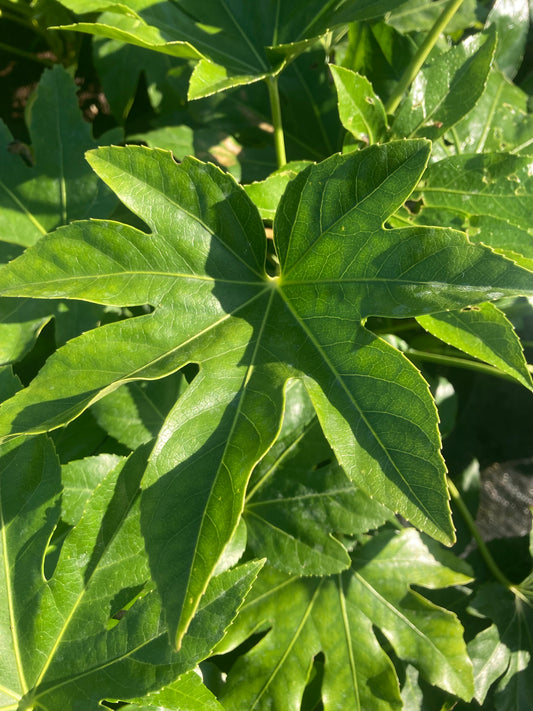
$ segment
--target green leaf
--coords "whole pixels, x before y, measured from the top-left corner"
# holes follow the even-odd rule
[[[20,438],[2,446],[0,454],[2,590],[1,621],[2,664],[0,674],[1,701],[5,708],[35,709],[68,708],[75,698],[79,708],[97,711],[101,699],[141,695],[168,683],[197,664],[221,638],[257,573],[258,563],[252,563],[214,578],[179,654],[170,649],[157,595],[150,591],[149,575],[139,526],[138,483],[144,467],[142,455],[98,474],[99,484],[89,493],[80,494],[85,500],[81,517],[78,502],[71,510],[70,519],[75,525],[63,541],[57,563],[47,580],[42,573],[49,540],[59,517],[61,486],[58,463],[52,445],[46,437],[26,439]],[[84,469],[80,463],[77,475]]]
[[[484,35],[478,34],[470,38],[429,62],[416,77],[408,95],[402,103],[392,125],[393,136],[401,137],[424,137],[434,140],[445,133],[471,110],[483,94],[493,59],[496,45],[496,34],[494,32]]]
[[[451,224],[465,229],[471,240],[489,245],[510,256],[521,255],[527,258],[526,264],[533,266],[533,245],[530,212],[531,197],[533,193],[533,176],[530,157],[498,153],[488,154],[464,155],[451,157],[430,165],[425,173],[422,188],[415,196],[423,198],[423,205],[418,220],[425,222],[436,218],[436,212],[442,224]]]
[[[31,349],[45,325],[51,320],[53,309],[49,303],[44,301],[12,298],[14,299],[3,299],[0,303],[0,366],[16,362]]]
[[[323,0],[302,0],[287,2],[248,3],[244,2],[227,3],[220,0],[181,0],[175,3],[144,0],[137,2],[98,1],[88,4],[83,0],[62,0],[62,4],[78,14],[94,10],[107,11],[106,18],[116,12],[111,24],[82,22],[64,27],[128,42],[177,56],[200,59],[191,79],[189,97],[195,99],[229,88],[257,81],[277,73],[289,62],[309,47],[310,43],[336,25],[355,20],[372,19],[385,13],[398,3],[391,0],[335,0],[324,5]]]
[[[445,312],[431,316],[424,316],[416,318],[421,326],[441,340],[471,355],[492,365],[517,380],[531,390],[533,386],[520,341],[511,323],[501,311],[492,304],[488,303],[457,311]]]
[[[345,68],[331,65],[331,70],[337,90],[340,119],[346,129],[358,140],[366,144],[377,143],[384,135],[387,129],[387,119],[385,109],[379,97],[375,94],[371,84],[366,78]]]
[[[57,65],[51,70],[46,70],[42,75],[31,110],[29,128],[32,139],[31,153],[27,155],[32,164],[27,166],[21,156],[7,149],[13,139],[6,127],[0,121],[0,143],[3,153],[0,171],[0,239],[26,246],[33,244],[49,231],[72,220],[90,217],[105,217],[110,214],[116,203],[115,197],[91,170],[84,159],[84,152],[99,145],[91,136],[91,128],[83,119],[79,110],[74,81],[61,65]]]
[[[399,33],[392,27],[382,22],[359,22],[349,24],[348,35],[348,44],[345,55],[340,63],[344,67],[364,76],[371,84],[382,101],[386,101],[397,84],[417,49],[415,43],[409,38]]]
[[[30,386],[0,407],[1,432],[7,440],[19,432],[40,432],[66,424],[98,399],[127,382],[162,378],[191,362],[200,363],[200,372],[170,412],[156,442],[143,483],[143,530],[153,575],[166,610],[172,637],[179,640],[186,630],[223,549],[238,524],[249,474],[276,439],[283,414],[286,382],[294,378],[304,381],[324,432],[348,477],[363,491],[446,543],[453,539],[435,406],[424,379],[404,355],[363,327],[367,316],[406,317],[454,309],[508,295],[533,293],[530,273],[486,248],[473,245],[458,231],[435,228],[384,229],[384,222],[410,194],[425,168],[430,149],[426,141],[402,141],[332,158],[303,170],[288,186],[280,202],[274,224],[274,243],[282,270],[278,278],[265,274],[266,237],[258,212],[241,187],[215,167],[190,158],[177,165],[168,153],[141,147],[107,148],[90,154],[90,162],[128,207],[149,225],[150,235],[123,224],[102,221],[78,222],[54,232],[0,271],[1,291],[6,295],[84,299],[112,305],[153,305],[154,312],[101,327],[68,342],[53,355]]]
[[[190,71],[187,62],[158,52],[149,51],[136,46],[96,36],[92,43],[94,64],[111,110],[118,122],[123,123],[128,115],[133,104],[141,75],[144,74],[148,92],[154,108],[160,109],[162,104],[172,104],[174,109],[183,104]],[[173,81],[173,73],[184,74],[184,90],[180,96]],[[111,24],[115,15],[103,13],[98,20],[105,24],[108,20]],[[175,83],[179,86],[179,80]]]
[[[258,209],[262,220],[273,220],[281,198],[289,182],[302,170],[309,165],[309,161],[291,161],[281,168],[272,173],[269,177],[262,181],[258,181],[244,186],[245,191],[252,200]]]
[[[249,546],[256,556],[267,557],[270,564],[282,571],[299,575],[328,575],[340,572],[350,566],[349,554],[339,539],[343,534],[356,535],[378,527],[393,516],[391,512],[356,489],[338,466],[317,422],[312,405],[301,383],[295,380],[287,389],[285,416],[278,440],[254,471],[244,513],[247,525]]]
[[[201,678],[194,671],[190,671],[179,678],[173,683],[158,691],[150,693],[144,698],[134,700],[135,704],[126,706],[123,711],[224,711],[221,704],[202,682]]]
[[[495,26],[498,33],[498,45],[495,58],[498,68],[511,80],[519,70],[525,50],[528,35],[530,15],[528,0],[496,0],[487,18],[486,27]]]
[[[352,709],[373,709],[386,711],[402,708],[398,682],[392,663],[373,632],[373,625],[380,630],[400,658],[415,665],[429,682],[468,700],[473,694],[472,671],[462,636],[462,629],[455,615],[431,603],[410,586],[435,588],[467,582],[469,576],[465,565],[450,555],[430,549],[413,529],[395,533],[381,533],[354,552],[351,568],[340,575],[327,578],[292,578],[267,567],[263,571],[227,636],[216,651],[222,653],[235,647],[253,633],[265,632],[264,637],[232,666],[221,700],[228,711],[246,708],[265,709],[275,707],[298,710],[315,655],[323,652],[325,659],[322,693],[325,711]]]
[[[479,703],[484,703],[492,683],[498,682],[490,694],[498,711],[509,711],[513,709],[527,709],[533,703],[533,680],[529,671],[533,650],[533,612],[530,603],[497,583],[490,583],[481,587],[472,604],[477,613],[491,619],[494,623],[477,635],[468,645],[468,650],[473,662],[476,688],[475,697]]]
[[[459,153],[502,152],[518,153],[531,151],[533,140],[533,117],[528,110],[528,95],[510,81],[498,70],[493,68],[490,73],[485,91],[472,111],[454,127],[453,132],[449,137]]]
[[[435,0],[430,3],[420,2],[420,0],[409,0],[392,9],[385,20],[402,33],[417,32],[428,32],[445,9],[448,0]],[[469,27],[474,27],[477,23],[476,11],[477,7],[476,0],[464,0],[459,10],[455,14],[445,29],[446,33],[452,34],[463,30]]]
[[[183,374],[180,372],[159,381],[145,381],[130,383],[95,403],[91,410],[100,426],[113,437],[132,450],[150,440],[157,435],[164,422],[166,416],[186,386],[186,382]]]

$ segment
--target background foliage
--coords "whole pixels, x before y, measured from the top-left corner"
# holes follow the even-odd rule
[[[286,1],[0,0],[2,117],[0,124],[0,528],[0,709],[24,711],[114,709],[186,711],[259,709],[318,710],[530,709],[533,705],[533,583],[531,399],[533,312],[533,141],[530,4],[525,0]]]

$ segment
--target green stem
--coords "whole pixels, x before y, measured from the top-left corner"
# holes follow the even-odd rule
[[[464,369],[468,369],[516,382],[516,379],[512,376],[484,363],[464,358],[429,352],[415,350],[410,348],[405,351],[405,355],[411,358],[429,362],[434,362],[446,366],[459,367]]]
[[[266,80],[268,88],[271,108],[272,119],[274,130],[274,139],[278,168],[283,167],[287,162],[286,157],[284,135],[282,121],[280,101],[278,87],[278,78],[270,75]]]
[[[447,483],[451,496],[466,524],[477,544],[480,552],[487,566],[497,581],[507,588],[514,590],[514,586],[506,577],[502,572],[494,560],[483,539],[480,534],[478,529],[469,511],[453,481],[447,476]]]
[[[459,8],[463,0],[449,0],[443,11],[432,27],[422,44],[405,70],[396,87],[386,104],[386,110],[388,114],[393,114],[400,102],[404,93],[414,80],[424,63],[437,41],[441,33]]]
[[[0,49],[5,51],[9,53],[17,55],[44,65],[47,67],[52,67],[54,63],[46,59],[41,58],[33,54],[9,45],[2,42],[0,42]]]

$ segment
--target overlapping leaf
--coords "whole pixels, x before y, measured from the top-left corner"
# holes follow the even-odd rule
[[[59,64],[52,69],[43,73],[31,111],[29,129],[32,140],[31,152],[19,144],[20,152],[8,148],[13,139],[5,125],[0,121],[0,141],[3,159],[0,163],[0,240],[27,246],[33,244],[48,232],[75,219],[108,216],[116,203],[116,198],[89,168],[84,157],[85,151],[96,147],[100,144],[91,137],[91,127],[83,120],[78,107],[74,81]]]
[[[472,669],[462,637],[462,629],[455,615],[427,601],[412,585],[434,588],[467,582],[468,568],[450,555],[431,551],[413,529],[398,533],[384,532],[354,552],[350,569],[340,575],[328,578],[293,578],[266,567],[260,575],[233,626],[217,651],[229,650],[254,633],[265,632],[264,638],[232,666],[221,700],[228,711],[252,708],[258,711],[275,707],[297,711],[316,655],[322,652],[325,657],[322,697],[325,711],[364,710],[389,711],[402,708],[398,681],[391,661],[377,639],[372,626],[380,629],[399,657],[414,664],[431,683],[468,700],[473,694]]]
[[[408,197],[425,168],[430,146],[424,141],[403,141],[331,158],[300,173],[287,187],[274,221],[274,236],[282,274],[274,279],[264,272],[266,238],[258,212],[241,187],[214,167],[189,158],[177,166],[168,153],[138,147],[102,149],[90,155],[91,164],[122,200],[150,226],[151,236],[122,224],[101,221],[81,222],[60,229],[0,271],[1,290],[6,295],[80,298],[113,305],[153,304],[154,313],[95,329],[72,341],[55,353],[31,385],[0,408],[1,433],[8,439],[20,432],[41,432],[69,422],[92,403],[124,382],[164,377],[192,360],[200,364],[200,372],[170,412],[157,440],[143,482],[142,526],[152,570],[168,616],[171,633],[179,641],[187,628],[223,548],[237,526],[249,473],[275,440],[283,414],[285,384],[292,378],[303,379],[326,436],[347,475],[364,491],[443,541],[452,539],[435,406],[421,375],[402,354],[363,327],[366,316],[406,317],[458,308],[510,294],[533,293],[530,273],[484,247],[471,245],[460,232],[436,228],[384,229],[384,222]]]
[[[533,246],[531,222],[531,203],[533,191],[533,173],[531,157],[514,155],[506,153],[488,153],[484,154],[466,154],[447,158],[429,166],[424,176],[422,188],[417,195],[423,199],[423,207],[417,219],[426,223],[438,219],[440,224],[454,225],[465,230],[472,241],[487,244],[512,257],[531,269],[533,265]]]
[[[234,616],[259,568],[254,562],[214,578],[179,654],[171,651],[157,593],[150,591],[149,573],[139,528],[138,483],[143,470],[141,456],[109,469],[90,493],[83,492],[84,507],[67,505],[67,516],[73,527],[65,538],[52,570],[46,564],[47,546],[62,509],[60,471],[51,442],[46,437],[20,438],[2,446],[0,454],[2,595],[1,610],[0,708],[99,710],[101,699],[137,697],[170,682],[193,667],[208,654]],[[8,374],[2,371],[2,386]],[[43,567],[50,575],[43,578]]]
[[[434,140],[445,133],[474,107],[484,91],[496,48],[496,34],[493,32],[487,35],[476,35],[429,62],[416,77],[408,95],[402,103],[392,125],[393,135],[400,137],[426,137]]]
[[[271,565],[285,572],[300,575],[328,575],[340,572],[349,567],[351,558],[341,541],[344,536],[354,536],[378,527],[394,516],[390,511],[355,488],[336,463],[332,452],[319,427],[313,408],[302,384],[295,380],[288,389],[284,419],[278,440],[254,471],[244,513],[248,534],[248,546],[257,556],[266,557]]]
[[[472,111],[454,127],[453,134],[449,135],[449,141],[458,153],[501,152],[524,153],[532,153],[533,135],[533,117],[528,109],[528,95],[517,86],[512,83],[497,69],[493,68],[489,75],[485,91]]]
[[[192,77],[189,92],[190,98],[198,98],[225,89],[263,79],[279,72],[285,64],[306,49],[310,43],[336,25],[349,21],[376,18],[399,4],[390,0],[336,0],[325,5],[321,0],[273,1],[248,3],[241,0],[180,0],[176,2],[156,2],[149,0],[138,2],[120,2],[116,0],[62,0],[62,4],[78,14],[98,10],[107,11],[106,16],[96,23],[81,22],[69,28],[117,39],[178,56],[200,59]]]
[[[418,322],[428,331],[446,343],[462,350],[472,356],[488,363],[514,378],[526,387],[532,389],[531,378],[520,341],[510,321],[495,305],[487,303],[468,309],[446,312],[431,316],[418,317]]]

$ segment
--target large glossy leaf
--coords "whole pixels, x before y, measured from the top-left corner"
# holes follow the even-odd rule
[[[259,566],[253,563],[214,578],[179,654],[170,649],[157,593],[150,592],[149,573],[139,529],[138,483],[143,470],[142,457],[110,468],[88,495],[83,491],[84,507],[67,505],[67,518],[74,525],[62,543],[56,566],[43,578],[48,543],[61,511],[60,469],[51,443],[45,436],[27,439],[21,438],[2,446],[0,454],[1,504],[0,508],[2,573],[0,692],[2,708],[43,710],[65,708],[88,711],[100,709],[100,699],[137,696],[162,686],[193,667],[210,652],[213,645],[219,641],[255,577]],[[80,464],[77,475],[84,473]]]
[[[524,264],[533,268],[533,245],[530,212],[531,197],[533,190],[533,174],[530,157],[499,153],[483,154],[454,156],[430,165],[425,173],[423,185],[419,195],[423,200],[423,207],[417,220],[423,222],[439,219],[441,224],[450,224],[465,229],[472,241],[485,243],[515,258],[521,256],[525,257]]]
[[[331,27],[348,21],[375,18],[383,14],[399,3],[389,0],[336,0],[325,4],[320,0],[277,1],[272,0],[250,3],[240,0],[181,0],[174,2],[96,0],[88,4],[83,0],[62,0],[62,4],[78,14],[94,10],[106,10],[109,24],[81,22],[69,28],[117,39],[178,56],[200,59],[191,79],[189,98],[199,98],[227,88],[250,83],[277,73],[285,64],[306,49],[312,40],[326,33]],[[109,22],[112,12],[116,16]]]
[[[27,158],[33,164],[28,166],[21,155],[7,149],[13,139],[4,124],[0,122],[0,142],[2,153],[0,168],[0,239],[26,246],[34,243],[49,231],[74,219],[109,216],[117,200],[113,195],[91,170],[84,157],[84,152],[100,144],[91,137],[91,128],[83,119],[78,108],[74,81],[60,64],[53,69],[45,71],[37,89],[37,94],[32,105],[29,128],[33,143]]]
[[[164,422],[143,481],[143,529],[152,572],[165,605],[172,633],[179,640],[187,627],[222,550],[235,528],[243,506],[248,475],[276,438],[282,416],[286,383],[292,378],[303,379],[326,436],[344,470],[361,489],[442,541],[452,540],[435,406],[422,376],[402,354],[363,327],[367,316],[407,317],[457,308],[509,294],[533,293],[531,274],[482,246],[472,246],[460,232],[436,228],[384,229],[384,221],[409,195],[424,170],[430,149],[426,141],[405,141],[369,148],[348,156],[337,155],[300,173],[289,185],[278,207],[273,233],[282,274],[274,279],[264,272],[266,236],[256,209],[239,185],[214,167],[189,158],[177,166],[168,153],[138,147],[102,149],[90,155],[90,162],[127,205],[150,226],[151,235],[114,222],[76,222],[43,240],[0,272],[1,291],[6,295],[79,298],[115,305],[153,304],[154,313],[102,327],[69,342],[55,353],[29,387],[0,407],[1,432],[8,440],[18,432],[41,432],[71,421],[88,406],[126,381],[160,378],[195,360],[201,370]],[[175,575],[187,581],[176,587]]]
[[[468,581],[468,568],[451,556],[430,550],[415,531],[407,530],[400,533],[382,533],[354,552],[350,569],[340,575],[327,578],[293,578],[268,568],[263,571],[226,638],[217,649],[219,653],[232,649],[253,633],[265,632],[264,638],[232,666],[221,700],[228,711],[236,711],[244,708],[298,710],[315,656],[322,652],[325,658],[322,698],[325,711],[364,710],[389,711],[402,708],[398,681],[392,664],[372,628],[379,628],[399,657],[414,664],[430,682],[468,700],[473,694],[472,669],[462,637],[462,629],[455,615],[431,603],[410,586],[436,588]]]
[[[392,125],[392,131],[395,136],[414,137],[423,136],[434,140],[446,132],[473,108],[483,93],[492,63],[496,44],[496,33],[485,35],[477,34],[429,62],[416,77],[408,95],[402,103]]]

